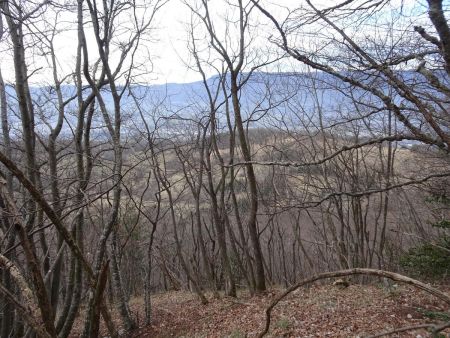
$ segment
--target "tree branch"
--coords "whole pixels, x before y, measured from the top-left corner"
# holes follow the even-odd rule
[[[388,278],[395,281],[407,284],[424,291],[436,297],[450,305],[450,297],[449,295],[422,282],[400,274],[376,269],[358,268],[342,270],[339,271],[322,273],[303,280],[293,285],[283,292],[278,295],[269,305],[265,310],[266,318],[264,329],[258,334],[258,338],[264,337],[269,331],[271,319],[271,312],[276,305],[288,295],[302,286],[324,279],[330,278],[341,277],[352,275],[368,275]]]

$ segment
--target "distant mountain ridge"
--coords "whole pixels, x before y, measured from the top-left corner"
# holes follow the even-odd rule
[[[379,99],[343,82],[331,75],[322,72],[304,73],[296,73],[292,72],[282,73],[255,72],[250,75],[242,73],[242,78],[248,79],[242,88],[240,100],[243,114],[245,119],[252,113],[252,119],[256,121],[269,112],[274,120],[287,119],[291,115],[295,121],[300,118],[295,114],[303,114],[312,124],[317,117],[319,109],[323,117],[331,123],[336,123],[350,116],[356,111],[354,102],[358,101],[360,105],[365,102],[369,102],[373,105],[381,103]],[[176,113],[180,115],[193,116],[204,115],[209,107],[208,97],[203,81],[196,81],[188,83],[175,83],[148,85],[132,85],[129,89],[134,95],[134,99],[129,91],[125,92],[121,102],[124,120],[135,123],[141,119],[135,105],[135,97],[145,112],[157,105],[169,115]],[[45,134],[50,132],[46,123],[52,125],[56,124],[56,94],[53,88],[47,86],[30,88],[33,99],[36,103],[35,112],[36,120],[39,132]],[[7,90],[10,112],[10,122],[13,127],[20,129],[20,118],[18,112],[17,101],[14,89],[8,85]],[[65,125],[63,129],[63,133],[71,133],[69,124],[73,127],[76,123],[76,98],[66,108]],[[212,76],[206,82],[213,94],[218,90],[217,103],[223,102],[224,96],[220,85],[218,76]],[[410,71],[399,72],[404,81],[426,86],[426,82],[420,74]],[[76,89],[74,85],[62,85],[65,100],[76,95]],[[103,92],[107,107],[113,108],[112,97],[104,87]],[[93,126],[100,128],[103,123],[101,116],[97,114]],[[448,76],[439,74],[445,84],[449,83]],[[383,82],[370,84],[376,85],[383,90]],[[124,132],[133,125],[124,123]],[[364,81],[377,81],[370,78]],[[358,76],[356,72],[351,76]]]

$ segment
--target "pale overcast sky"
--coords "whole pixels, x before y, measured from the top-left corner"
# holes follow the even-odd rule
[[[180,83],[200,80],[200,76],[197,72],[190,70],[186,67],[185,63],[189,62],[190,55],[187,48],[187,43],[188,35],[186,31],[186,24],[190,22],[191,16],[191,10],[180,0],[171,0],[166,4],[157,17],[156,23],[154,26],[158,28],[155,32],[160,41],[152,45],[153,59],[156,83],[165,83],[176,82]],[[299,0],[262,0],[261,3],[276,17],[280,19],[285,17],[288,13],[287,8],[291,10],[303,6],[307,6],[305,1]],[[271,45],[267,40],[269,33],[279,37],[272,25],[259,11],[255,10],[252,17],[256,17],[255,22],[262,22],[268,24],[261,31],[261,38],[260,45]],[[209,0],[209,4],[211,12],[215,13],[217,18],[225,14],[225,8],[223,0]],[[313,4],[318,7],[329,7],[342,2],[342,0],[312,0]],[[404,6],[413,4],[417,4],[417,0],[392,0],[401,2]],[[213,23],[218,30],[223,29],[223,21],[217,20]],[[189,2],[195,2],[192,0],[186,0]]]
[[[155,71],[159,73],[157,82],[188,82],[200,80],[199,73],[189,70],[183,62],[189,62],[189,53],[187,49],[187,40],[186,23],[189,23],[191,18],[191,10],[179,0],[171,0],[160,13],[157,20],[161,24],[155,25],[161,27],[158,31],[160,42],[155,45],[156,56],[154,59]],[[293,8],[299,4],[299,0],[273,0],[269,1],[265,0],[266,5],[275,11],[275,14],[286,15],[287,11],[283,11],[283,6]],[[225,11],[222,1],[213,1],[209,0],[209,4],[218,14]],[[221,22],[216,21],[214,24],[220,26]],[[259,12],[255,11],[254,15],[260,16]]]
[[[180,0],[170,0],[156,15],[151,34],[152,42],[143,42],[139,53],[142,60],[148,60],[147,54],[149,51],[154,68],[151,76],[146,77],[145,81],[153,83],[190,82],[201,79],[198,73],[188,69],[186,63],[191,61],[187,46],[188,34],[185,27],[191,20],[191,10]],[[76,13],[64,11],[58,13],[58,27],[61,32],[54,42],[61,75],[69,73],[74,70],[77,43],[76,28]],[[38,47],[32,50],[28,50],[27,61],[29,68],[29,73],[33,73],[30,79],[31,84],[52,83],[52,71],[47,61],[39,54],[43,54],[42,49]],[[14,82],[14,69],[12,61],[12,51],[9,44],[4,41],[0,46],[0,65],[4,78],[9,82]],[[288,13],[281,6],[288,6],[292,8],[299,5],[299,0],[264,0],[264,7],[271,9],[274,14]],[[218,18],[225,13],[229,6],[225,6],[223,0],[209,0],[210,9]],[[90,60],[94,60],[97,48],[93,38],[89,36],[89,27],[86,31],[89,48]],[[52,26],[56,17],[50,6],[44,15]],[[219,31],[223,26],[223,21],[218,19],[213,23]],[[262,16],[256,9],[252,15]],[[35,21],[42,26],[42,17]],[[268,45],[267,38],[261,38],[262,42]],[[194,0],[185,0],[192,4]],[[326,0],[315,0],[321,2]],[[33,45],[37,46],[34,41]]]
[[[191,10],[180,0],[170,0],[158,13],[152,26],[154,27],[150,35],[154,41],[144,42],[139,54],[140,61],[147,62],[149,53],[154,66],[152,74],[143,80],[151,83],[190,82],[201,79],[198,73],[188,69],[186,63],[191,62],[187,46],[188,34],[185,27],[191,20]],[[61,12],[58,26],[63,32],[55,41],[56,51],[61,73],[67,74],[74,69],[77,40],[76,33],[76,15],[73,13]],[[46,63],[45,59],[39,56],[39,49],[28,55],[29,72],[34,72],[30,82],[36,84],[51,80],[51,70]],[[303,1],[295,0],[264,0],[260,2],[277,17],[282,19],[287,14],[286,7],[293,9],[302,5]],[[4,77],[9,81],[14,80],[14,72],[11,57],[12,52],[9,46],[4,44],[1,53],[0,64]],[[219,33],[224,26],[220,17],[226,15],[226,9],[231,7],[223,5],[223,0],[209,0],[210,10],[217,19],[214,23]],[[277,35],[270,24],[257,29],[254,34],[261,40],[256,42],[256,46],[260,47],[274,46],[268,43],[267,38],[270,33]],[[96,44],[88,37],[90,46],[89,51],[91,60],[95,60]],[[339,2],[336,1],[314,0],[314,4],[328,7]],[[45,13],[49,21],[54,21],[55,15],[50,10]],[[256,21],[260,22],[264,20],[259,12],[255,10]],[[197,37],[202,38],[202,31],[197,31]],[[411,3],[415,0],[407,0],[403,3]],[[190,2],[194,4],[194,0],[185,0]],[[213,75],[212,71],[207,75]]]

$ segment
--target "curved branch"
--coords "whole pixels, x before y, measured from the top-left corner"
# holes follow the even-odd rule
[[[392,335],[392,334],[421,329],[431,329],[432,331],[438,333],[436,332],[442,331],[442,329],[438,330],[439,326],[435,326],[437,325],[435,324],[428,323],[430,324],[424,323],[426,324],[421,324],[408,326],[385,331],[379,333],[368,337],[366,338],[375,338],[384,337],[388,335]]]
[[[368,275],[388,278],[395,281],[411,285],[414,287],[424,291],[442,300],[450,305],[450,296],[443,292],[415,279],[396,273],[381,270],[364,268],[353,268],[355,269],[339,270],[340,271],[322,273],[303,280],[293,285],[277,296],[265,310],[266,316],[265,328],[258,334],[258,338],[261,338],[265,336],[269,330],[271,319],[271,313],[274,307],[282,300],[291,293],[300,287],[314,282],[320,280],[329,278],[349,276],[350,275]]]
[[[297,162],[279,161],[259,161],[237,162],[232,164],[226,165],[227,167],[234,166],[240,166],[249,164],[269,166],[275,165],[285,167],[303,167],[314,166],[322,164],[336,157],[342,153],[348,151],[358,149],[367,146],[371,145],[380,144],[384,142],[394,142],[408,140],[422,140],[413,135],[398,134],[379,138],[375,139],[371,139],[365,142],[354,144],[350,146],[343,146],[339,149],[331,154],[318,160],[310,162],[301,163]]]
[[[445,172],[441,173],[433,174],[420,178],[416,179],[411,179],[407,181],[393,185],[389,185],[383,188],[377,189],[371,189],[360,191],[353,192],[349,191],[340,191],[329,193],[319,200],[315,201],[305,202],[303,207],[310,207],[319,206],[319,205],[333,197],[345,196],[354,197],[359,197],[366,196],[378,193],[386,192],[392,190],[405,187],[406,186],[415,185],[424,183],[429,180],[436,178],[448,177],[450,176],[450,172]]]

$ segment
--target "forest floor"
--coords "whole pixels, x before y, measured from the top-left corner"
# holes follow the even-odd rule
[[[274,307],[270,330],[267,337],[366,337],[391,329],[428,323],[450,320],[449,307],[430,295],[407,286],[395,286],[388,289],[377,285],[351,285],[344,290],[332,285],[321,285],[297,290]],[[154,338],[167,337],[226,337],[233,338],[254,337],[263,327],[265,321],[264,310],[276,294],[282,290],[272,290],[266,294],[252,297],[245,291],[240,292],[238,298],[222,297],[218,299],[210,297],[208,305],[202,305],[193,294],[181,291],[168,292],[156,295],[152,298],[153,314],[153,325],[137,329],[130,337],[150,337]],[[142,326],[144,314],[142,299],[133,299],[130,304],[132,313]],[[396,335],[390,337],[407,337],[424,338],[430,336],[425,329],[419,329]],[[445,336],[450,337],[449,330]]]

